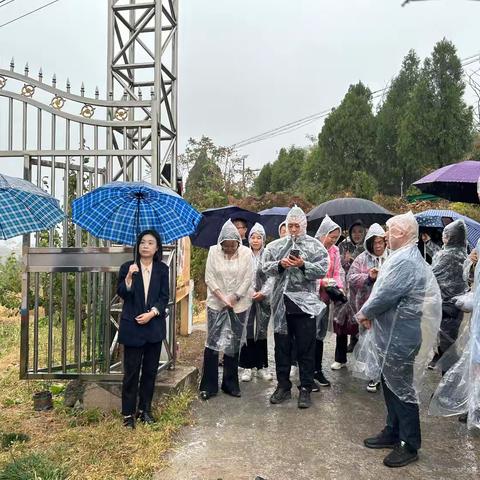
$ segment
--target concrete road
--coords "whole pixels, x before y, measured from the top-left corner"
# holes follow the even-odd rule
[[[268,382],[255,378],[251,383],[241,383],[242,399],[232,398],[222,393],[206,402],[198,401],[194,409],[195,425],[183,430],[176,449],[170,457],[171,466],[155,475],[156,480],[254,480],[257,476],[267,480],[354,480],[419,479],[472,480],[480,478],[480,436],[467,434],[466,427],[455,418],[433,418],[426,415],[424,402],[422,413],[423,446],[418,463],[399,469],[389,469],[381,462],[389,450],[368,450],[363,445],[363,439],[380,431],[384,425],[385,411],[382,393],[373,394],[366,391],[364,382],[352,377],[348,370],[332,372],[329,367],[333,359],[333,338],[326,345],[325,371],[332,382],[332,388],[322,388],[319,393],[312,393],[313,407],[307,410],[297,409],[297,391],[292,390],[295,398],[281,405],[270,405],[269,398],[275,387],[275,381]],[[426,376],[427,387],[423,395],[428,400],[439,380],[439,373],[429,371]]]

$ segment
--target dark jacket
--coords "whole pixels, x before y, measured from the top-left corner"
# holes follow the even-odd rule
[[[125,278],[133,261],[129,261],[123,264],[120,269],[117,288],[117,293],[124,301],[120,322],[118,343],[133,347],[139,347],[149,343],[156,343],[166,339],[166,331],[165,310],[169,301],[169,268],[162,261],[153,261],[152,270],[147,298],[147,302],[145,302],[144,286],[141,272],[134,276],[130,292],[126,288]],[[154,306],[161,314],[154,317],[145,325],[139,325],[135,319],[138,315],[149,311]]]

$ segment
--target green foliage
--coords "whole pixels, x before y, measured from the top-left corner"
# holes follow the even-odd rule
[[[355,197],[357,197],[372,200],[374,196],[378,191],[378,184],[375,178],[370,175],[364,171],[353,171],[351,178],[352,182],[351,185],[351,189]]]
[[[397,155],[397,148],[400,123],[405,114],[406,107],[419,78],[420,70],[419,66],[420,60],[412,49],[404,59],[399,74],[393,79],[385,99],[377,114],[376,151],[376,159],[377,165],[375,171],[380,181],[379,188],[381,192],[389,194],[400,194],[402,181],[409,166],[402,163],[402,158]]]
[[[277,160],[272,164],[271,179],[271,188],[273,192],[288,191],[294,191],[300,180],[305,160],[306,153],[304,149],[292,146],[288,150],[283,147],[280,151]]]
[[[45,456],[38,454],[31,454],[14,460],[10,463],[6,465],[0,473],[0,480],[63,480],[67,478],[67,474],[64,468],[56,465]]]
[[[198,299],[205,299],[206,297],[207,289],[204,278],[207,257],[208,255],[208,250],[201,248],[192,246],[191,259],[191,277],[195,283],[195,294]]]
[[[460,60],[452,43],[444,39],[435,45],[431,58],[427,58],[400,123],[397,147],[397,154],[402,161],[405,184],[408,185],[424,173],[448,164],[460,161],[472,149],[473,129],[473,110],[465,104],[463,97],[465,86],[462,76],[463,72]]]
[[[16,443],[24,443],[29,441],[30,437],[27,435],[23,433],[4,433],[0,436],[1,440],[1,446],[4,450],[9,448]]]
[[[11,253],[0,267],[0,304],[13,312],[18,312],[21,305],[21,285],[22,267],[21,262],[17,257],[15,253]]]
[[[255,191],[257,195],[263,195],[271,190],[272,174],[272,164],[268,163],[263,166],[259,174],[254,182]]]
[[[374,151],[376,127],[371,102],[371,91],[360,82],[358,84],[350,86],[348,91],[338,108],[334,109],[326,120],[319,136],[319,145],[328,164],[329,170],[329,191],[337,191],[350,186],[350,175],[352,171],[370,170],[374,164]]]

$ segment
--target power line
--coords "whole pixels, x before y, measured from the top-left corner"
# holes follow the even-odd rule
[[[6,1],[8,0],[3,0],[1,1],[0,2],[0,7],[6,6],[7,5],[13,2],[14,1],[16,0],[12,0]],[[5,3],[6,2],[8,3]]]
[[[331,111],[331,109],[318,112],[313,114],[264,132],[260,134],[248,138],[231,145],[231,148],[241,148],[245,146],[292,132],[312,123],[328,115]],[[470,65],[476,62],[480,59],[480,53],[461,59],[462,67]],[[389,87],[387,87],[372,92],[372,100],[379,98],[384,95],[384,93],[388,91]]]
[[[58,2],[60,0],[53,0],[53,1],[28,12],[9,21],[3,24],[0,24],[0,28],[4,27],[14,22],[34,13],[43,9],[53,4]]]

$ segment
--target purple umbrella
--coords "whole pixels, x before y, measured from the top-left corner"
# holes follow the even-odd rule
[[[464,161],[454,164],[445,166],[433,172],[413,183],[413,185],[417,186],[422,192],[432,194],[452,201],[474,203],[480,203],[477,192],[477,183],[480,176],[480,161]]]

